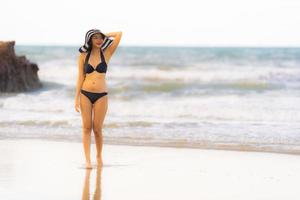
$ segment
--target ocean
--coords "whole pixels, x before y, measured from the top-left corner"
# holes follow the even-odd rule
[[[115,144],[166,146],[179,147],[264,151],[300,154],[300,48],[242,47],[154,47],[120,46],[116,51],[109,63],[106,78],[109,95],[109,103],[103,130],[104,142]],[[78,47],[74,46],[23,46],[15,45],[16,55],[26,55],[27,59],[38,64],[39,68],[38,75],[44,87],[36,91],[9,94],[5,93],[0,93],[0,138],[32,138],[77,141],[81,141],[82,128],[81,115],[74,110],[75,87],[78,69],[77,65]]]

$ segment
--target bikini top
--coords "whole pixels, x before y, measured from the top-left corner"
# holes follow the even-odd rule
[[[97,71],[99,73],[106,73],[107,69],[107,64],[104,57],[102,50],[100,49],[101,62],[95,67],[97,68],[95,68],[87,62],[89,62],[90,53],[92,52],[89,51],[85,59],[84,69],[85,73],[92,73],[93,71]]]

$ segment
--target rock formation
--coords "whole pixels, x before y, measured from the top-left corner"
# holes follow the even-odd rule
[[[38,73],[39,68],[38,68],[37,64],[31,62],[27,60],[25,56],[16,56],[14,47],[15,45],[15,41],[8,41],[6,42],[0,41],[0,92],[20,92],[27,91],[38,88],[42,87],[42,83],[40,81],[38,77]]]

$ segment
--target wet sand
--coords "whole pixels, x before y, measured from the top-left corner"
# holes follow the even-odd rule
[[[220,199],[247,199],[251,200],[270,199],[300,199],[300,192],[298,188],[300,181],[300,155],[254,152],[179,148],[113,145],[103,144],[103,160],[104,166],[97,170],[95,157],[96,151],[95,144],[91,146],[93,169],[88,171],[84,167],[84,157],[82,144],[74,142],[51,141],[35,139],[0,140],[0,199],[17,200],[21,199],[46,200],[90,199],[115,200],[123,199],[138,200],[162,200],[203,199],[207,200]]]

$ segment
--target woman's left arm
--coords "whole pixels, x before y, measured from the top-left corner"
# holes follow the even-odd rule
[[[109,57],[111,57],[117,48],[120,42],[122,36],[122,32],[120,31],[116,32],[104,33],[106,36],[110,37],[114,37],[113,43],[108,47],[107,47],[106,51],[109,55]]]

